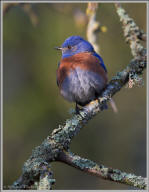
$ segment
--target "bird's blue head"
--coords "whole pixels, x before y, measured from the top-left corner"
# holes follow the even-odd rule
[[[68,38],[64,41],[64,42],[61,47],[57,47],[55,48],[62,51],[62,59],[64,59],[64,58],[72,56],[78,53],[85,52],[89,52],[93,54],[93,55],[99,59],[101,65],[104,69],[106,72],[107,70],[105,66],[103,60],[95,51],[92,45],[87,41],[82,38],[83,37],[77,36],[72,36]]]
[[[62,51],[62,58],[64,58],[69,57],[78,53],[85,52],[90,52],[94,53],[95,52],[93,46],[87,41],[82,38],[83,37],[77,36],[72,36],[68,38],[67,38],[62,45],[63,46],[56,48],[59,49]]]

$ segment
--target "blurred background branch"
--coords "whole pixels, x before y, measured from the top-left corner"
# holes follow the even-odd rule
[[[13,7],[17,6],[19,3],[4,3],[3,6],[3,13],[4,15]]]
[[[107,31],[107,27],[106,26],[102,26],[99,21],[96,20],[96,12],[99,5],[99,3],[93,3],[89,2],[86,10],[86,13],[88,17],[87,34],[87,38],[89,42],[93,45],[94,48],[97,53],[100,53],[100,49],[99,45],[98,40],[99,37],[98,32],[105,32]]]
[[[32,7],[32,4],[24,3],[4,3],[3,6],[3,14],[5,17],[6,13],[8,13],[12,8],[17,7],[18,7],[22,8],[25,13],[29,16],[30,20],[35,27],[38,23],[38,18],[35,12]]]

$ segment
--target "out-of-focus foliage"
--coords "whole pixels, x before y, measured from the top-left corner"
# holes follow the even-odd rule
[[[61,45],[68,36],[75,35],[79,35],[86,38],[86,27],[87,21],[84,14],[87,4],[70,3],[56,4],[35,3],[30,4],[33,12],[37,15],[38,21],[36,26],[33,25],[28,14],[19,6],[15,6],[8,11],[4,16],[3,25],[3,56],[4,60],[3,67],[4,105],[3,150],[4,154],[3,161],[4,167],[3,171],[4,175],[4,186],[10,185],[19,177],[24,161],[26,161],[35,146],[40,145],[44,138],[48,136],[53,129],[70,117],[69,111],[74,105],[64,100],[60,95],[56,83],[56,74],[57,64],[61,57],[60,53],[52,48]],[[110,167],[116,168],[139,175],[146,176],[146,86],[145,79],[146,75],[143,75],[144,81],[144,86],[130,89],[123,88],[114,98],[119,110],[119,114],[114,114],[110,108],[96,116],[74,139],[71,146],[72,151],[82,156]],[[97,13],[97,19],[109,30],[105,33],[100,33],[99,40],[101,50],[101,54],[107,67],[109,79],[117,72],[123,69],[129,62],[132,57],[129,46],[124,42],[123,34],[120,21],[115,11],[114,5],[110,3],[100,3]],[[87,174],[61,163],[56,162],[52,164],[53,169],[56,182],[54,189],[130,189],[130,187],[103,180]],[[122,5],[133,18],[140,28],[146,31],[146,3],[130,3]]]

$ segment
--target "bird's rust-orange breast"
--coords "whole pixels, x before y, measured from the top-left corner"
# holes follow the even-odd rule
[[[59,68],[57,70],[57,79],[58,85],[60,88],[65,78],[69,75],[71,71],[75,70],[75,68],[79,67],[80,69],[85,70],[91,71],[96,73],[100,75],[103,79],[106,85],[108,79],[107,78],[107,74],[104,69],[100,64],[100,62],[98,58],[94,56],[90,53],[86,52],[82,53],[79,53],[69,57],[62,59],[60,62]]]

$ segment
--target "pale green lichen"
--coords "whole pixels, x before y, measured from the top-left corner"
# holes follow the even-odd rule
[[[101,173],[104,178],[108,178],[108,168],[104,167],[100,169]]]
[[[142,177],[140,176],[136,176],[132,174],[126,174],[125,177],[124,181],[126,181],[124,182],[135,187],[137,187],[141,189],[146,189],[147,188],[147,184],[146,180]]]
[[[129,17],[124,9],[120,6],[116,6],[118,15],[119,15],[120,19],[123,23],[124,37],[125,35],[126,42],[130,43],[130,46],[132,54],[135,57],[137,57],[139,53],[140,53],[143,48],[143,46],[141,45],[138,37],[140,36],[141,32],[139,28],[136,24],[133,19]]]
[[[74,158],[72,162],[78,167],[82,170],[90,168],[93,168],[96,164],[93,162],[87,159],[81,158],[78,156]]]

